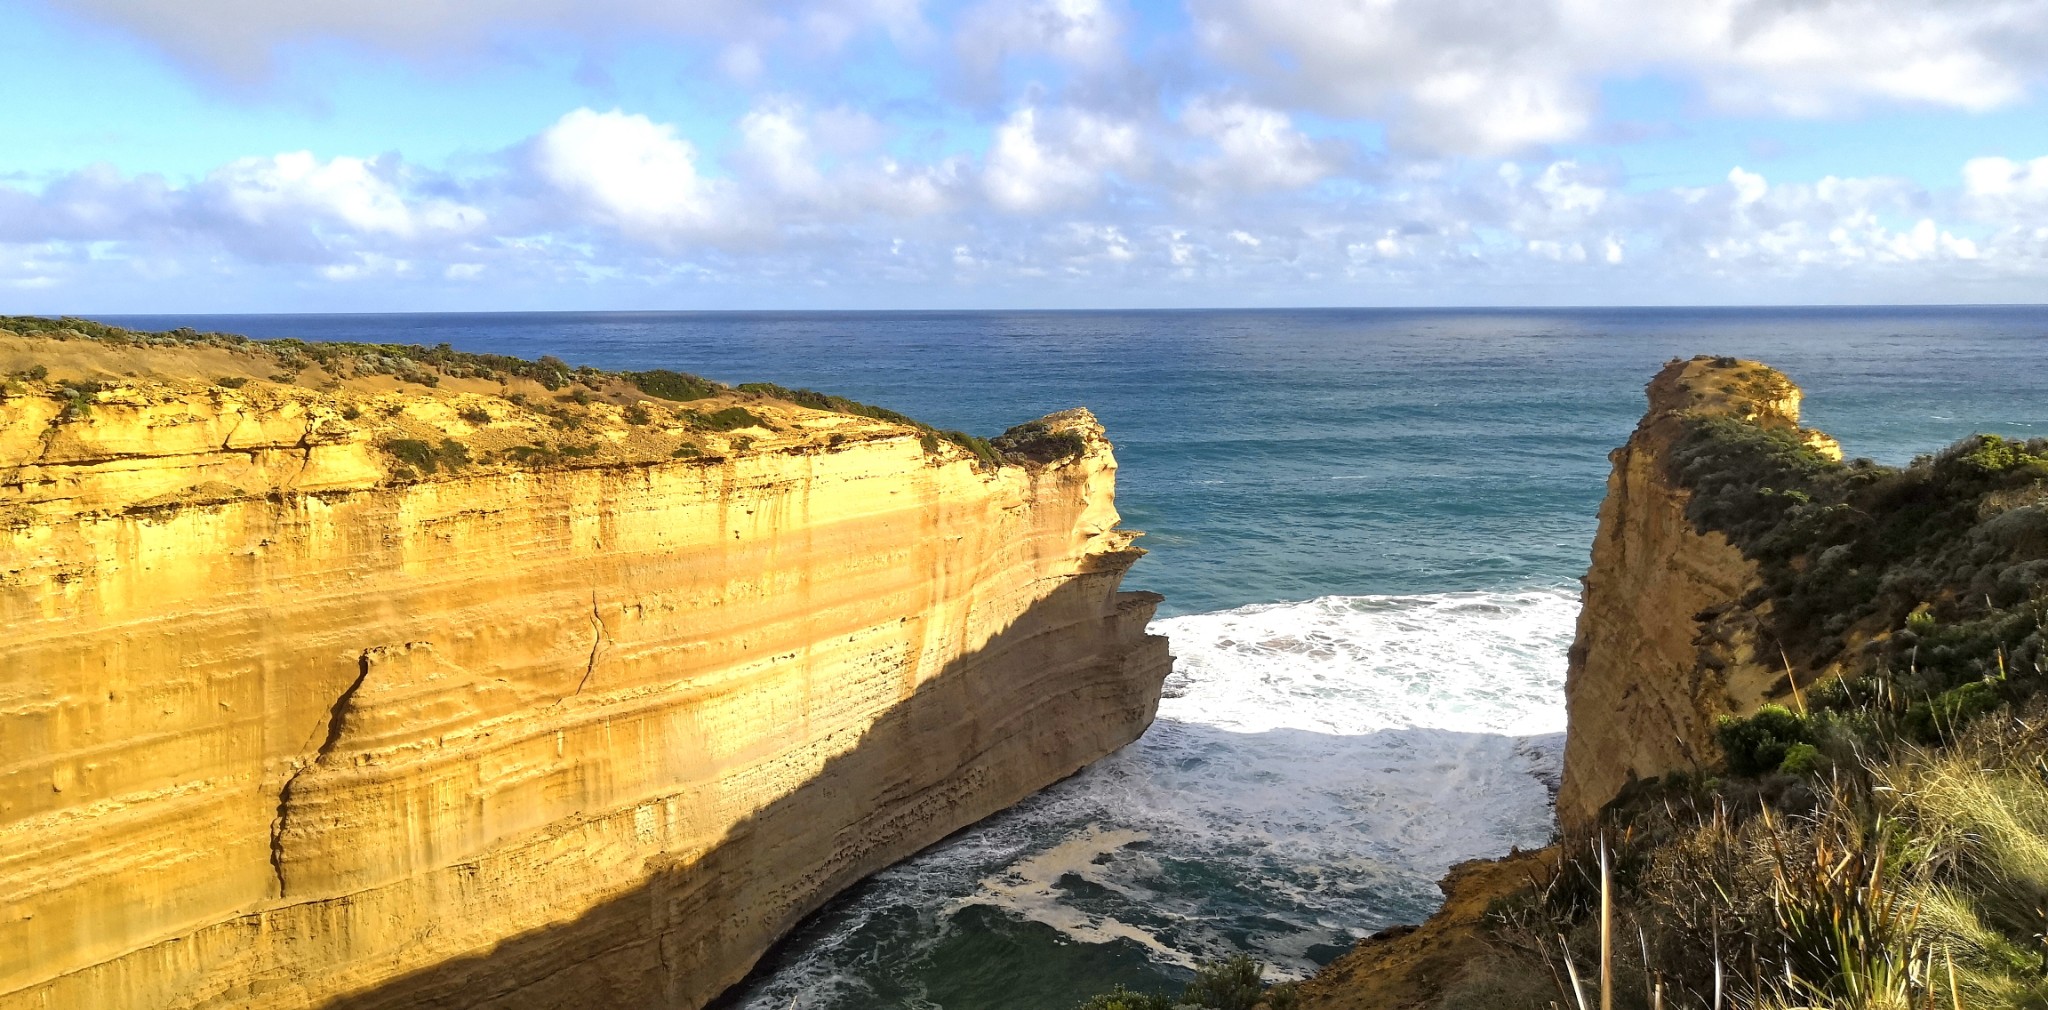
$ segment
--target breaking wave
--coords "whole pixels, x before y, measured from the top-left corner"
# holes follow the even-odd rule
[[[1170,638],[1176,661],[1156,723],[1139,741],[1082,772],[876,876],[808,920],[726,1004],[750,1009],[1056,1005],[1060,994],[1032,989],[1034,973],[1116,978],[1173,973],[1199,959],[1248,948],[1284,975],[1302,976],[1372,930],[1425,916],[1440,900],[1433,883],[1451,863],[1548,841],[1562,743],[1564,670],[1579,600],[1572,590],[1531,590],[1396,596],[1337,596],[1162,619],[1151,629]]]

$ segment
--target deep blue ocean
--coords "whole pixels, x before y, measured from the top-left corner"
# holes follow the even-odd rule
[[[1608,461],[1643,412],[1642,386],[1667,358],[1706,353],[1762,358],[1806,388],[1806,422],[1840,437],[1847,452],[1896,464],[1977,431],[2048,436],[2048,307],[1905,308],[858,313],[668,313],[106,317],[132,327],[216,329],[258,336],[439,344],[613,368],[669,367],[732,382],[767,380],[889,406],[939,426],[986,435],[1057,409],[1088,405],[1118,446],[1120,510],[1151,551],[1126,582],[1167,595],[1155,630],[1172,638],[1178,666],[1155,727],[1130,748],[853,889],[812,917],[724,1001],[730,1008],[1060,1010],[1116,982],[1168,988],[1195,959],[1249,949],[1285,977],[1309,972],[1366,932],[1426,915],[1438,899],[1432,881],[1452,862],[1547,840],[1562,721],[1562,671]]]

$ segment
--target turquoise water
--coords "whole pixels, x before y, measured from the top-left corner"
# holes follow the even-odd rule
[[[2024,308],[831,314],[622,314],[124,318],[130,326],[218,329],[268,336],[437,343],[611,367],[664,367],[827,390],[984,435],[1076,403],[1095,410],[1119,448],[1119,508],[1151,550],[1126,583],[1168,595],[1156,630],[1171,637],[1179,665],[1155,727],[1127,750],[875,877],[813,916],[725,1001],[744,1008],[1059,1008],[1115,982],[1166,987],[1195,959],[1249,948],[1286,975],[1305,974],[1366,931],[1425,915],[1437,899],[1433,881],[1450,862],[1546,840],[1560,737],[1563,660],[1611,450],[1641,416],[1643,383],[1667,358],[1705,352],[1763,358],[1808,390],[1807,422],[1841,437],[1849,453],[1897,463],[1975,431],[2048,435],[2048,309]]]

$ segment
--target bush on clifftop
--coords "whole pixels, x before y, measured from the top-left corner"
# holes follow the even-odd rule
[[[1178,998],[1128,989],[1120,985],[1081,1004],[1079,1010],[1254,1010],[1257,1006],[1269,1010],[1293,1010],[1299,1001],[1292,983],[1268,986],[1263,980],[1264,965],[1240,952],[1224,960],[1200,963]]]

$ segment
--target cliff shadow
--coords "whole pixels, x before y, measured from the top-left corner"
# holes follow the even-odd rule
[[[1248,951],[1283,975],[1302,975],[1348,951],[1356,939],[1387,926],[1422,922],[1441,904],[1438,881],[1453,864],[1548,841],[1561,734],[1525,735],[1415,728],[1341,734],[1286,728],[1248,732],[1163,717],[1135,744],[850,889],[804,922],[713,1007],[784,1006],[808,993],[799,979],[835,980],[865,994],[862,1005],[935,1005],[962,1010],[1033,1010],[1073,1006],[1116,985],[1172,994],[1188,978],[1182,960]]]
[[[1001,810],[1126,744],[1146,727],[1169,663],[1165,640],[1141,631],[1157,596],[1113,593],[1121,570],[1085,574],[1062,584],[972,653],[959,657],[877,718],[850,749],[826,761],[818,773],[747,816],[701,854],[650,854],[645,881],[560,923],[499,941],[488,951],[462,956],[383,981],[373,988],[325,1003],[325,1010],[600,1008],[699,1008],[742,977],[773,942],[842,889],[959,829]]]

